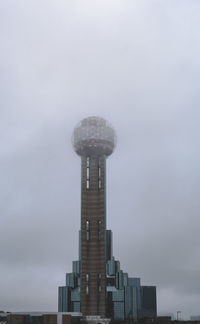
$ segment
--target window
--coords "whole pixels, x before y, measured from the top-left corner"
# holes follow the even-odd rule
[[[98,277],[98,289],[100,293],[101,291],[101,275],[99,272]]]
[[[100,178],[99,181],[99,189],[101,189],[102,184]]]
[[[99,189],[100,189],[102,185],[101,176],[101,168],[99,165],[98,176],[98,183]]]
[[[87,272],[86,277],[86,293],[88,296],[89,292],[89,275]]]
[[[90,229],[90,225],[88,219],[86,222],[86,240],[89,240]]]
[[[86,159],[86,188],[89,189],[90,185],[90,159],[88,156]]]
[[[98,220],[98,238],[100,241],[101,237],[101,227],[102,223],[101,220]]]

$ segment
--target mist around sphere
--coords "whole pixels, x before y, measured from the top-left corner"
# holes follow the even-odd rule
[[[114,130],[110,124],[104,119],[100,117],[87,117],[80,122],[75,128],[73,132],[72,139],[72,144],[75,151],[78,155],[83,156],[88,156],[93,155],[99,156],[103,155],[107,157],[112,154],[116,144],[116,135]]]

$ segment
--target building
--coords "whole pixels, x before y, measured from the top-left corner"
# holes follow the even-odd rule
[[[80,324],[81,320],[82,314],[78,313],[65,313],[45,312],[18,312],[14,313],[8,313],[7,316],[7,324]]]
[[[129,278],[127,273],[124,273],[120,266],[120,262],[116,260],[113,255],[112,242],[112,231],[106,229],[106,159],[114,150],[116,143],[116,136],[114,130],[104,119],[97,117],[90,117],[85,119],[75,128],[73,136],[73,146],[76,152],[81,158],[81,229],[79,233],[79,260],[73,262],[72,273],[67,273],[65,286],[59,287],[58,312],[81,312],[85,316],[94,316],[96,315],[122,321],[127,320],[136,320],[142,317],[156,317],[156,287],[152,286],[144,287],[140,285],[140,278]]]
[[[200,323],[200,315],[195,315],[197,316],[192,316],[190,317],[191,321],[199,321]]]
[[[3,312],[5,311],[0,311],[0,324],[6,324],[7,320],[7,313]]]

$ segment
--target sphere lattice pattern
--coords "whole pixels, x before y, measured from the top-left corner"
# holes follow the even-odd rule
[[[107,121],[102,118],[98,117],[88,117],[80,122],[74,130],[72,138],[72,142],[74,149],[78,155],[104,155],[109,156],[113,151],[115,147],[116,143],[116,137],[115,132],[111,125]]]

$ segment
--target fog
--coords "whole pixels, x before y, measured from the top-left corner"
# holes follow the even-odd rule
[[[0,309],[7,311],[57,311],[57,287],[64,284],[65,272],[71,272],[71,261],[78,259],[78,231],[80,227],[80,159],[73,150],[71,143],[72,130],[80,120],[89,116],[99,116],[108,120],[117,132],[117,148],[107,162],[107,225],[113,232],[115,257],[120,260],[121,268],[132,276],[140,276],[142,284],[157,285],[158,313],[175,313],[180,309],[182,319],[199,313],[200,287],[200,222],[199,218],[200,166],[199,140],[200,134],[200,91],[200,46],[199,39],[200,17],[200,2],[195,0],[110,0],[58,1],[30,0],[5,0],[0,2],[0,117],[0,180],[1,231],[0,240]]]

